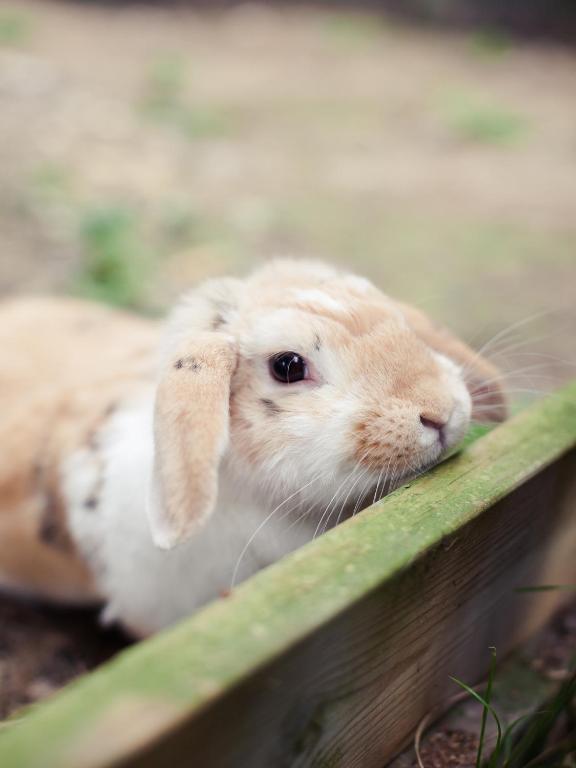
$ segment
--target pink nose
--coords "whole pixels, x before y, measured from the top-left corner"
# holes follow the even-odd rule
[[[421,424],[426,427],[432,428],[437,430],[437,431],[441,432],[446,425],[446,420],[442,421],[437,418],[430,418],[421,414],[420,417]]]

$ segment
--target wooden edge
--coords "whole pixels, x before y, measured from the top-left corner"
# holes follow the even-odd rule
[[[546,398],[482,438],[462,453],[241,585],[230,597],[215,602],[180,625],[120,654],[115,660],[68,687],[49,702],[32,709],[22,720],[6,726],[0,733],[0,765],[10,768],[61,768],[81,764],[69,762],[80,734],[106,732],[105,724],[119,728],[118,712],[129,713],[113,745],[101,743],[82,764],[95,768],[118,764],[124,756],[153,742],[197,713],[362,599],[411,564],[423,554],[544,469],[576,445],[576,382]]]

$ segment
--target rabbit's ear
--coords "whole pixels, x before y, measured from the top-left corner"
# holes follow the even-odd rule
[[[452,360],[462,367],[463,374],[472,400],[472,418],[482,422],[500,422],[506,419],[508,412],[507,398],[503,385],[503,377],[497,368],[445,329],[436,325],[423,313],[409,305],[399,304],[401,310],[412,329],[428,346]]]
[[[165,366],[157,388],[154,418],[154,437],[155,447],[152,496],[149,508],[149,520],[154,541],[160,548],[169,548],[187,539],[195,528],[209,517],[215,504],[218,490],[218,466],[228,442],[230,382],[236,363],[235,345],[231,337],[219,332],[194,333],[194,338],[180,345]]]

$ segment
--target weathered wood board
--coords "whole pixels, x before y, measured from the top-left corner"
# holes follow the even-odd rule
[[[449,674],[471,681],[482,677],[489,661],[488,646],[496,646],[500,657],[547,618],[566,592],[518,593],[520,586],[576,582],[576,385],[572,385],[502,425],[456,457],[242,585],[229,598],[220,600],[179,626],[137,646],[0,731],[0,767],[5,768],[109,768],[113,766],[223,768],[380,768],[406,743],[422,716],[452,689]]]

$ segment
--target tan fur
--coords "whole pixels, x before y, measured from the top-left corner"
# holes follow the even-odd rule
[[[93,443],[96,430],[116,404],[137,382],[150,375],[151,353],[157,342],[157,331],[153,324],[87,303],[61,299],[28,299],[7,301],[0,306],[0,497],[0,580],[27,585],[35,592],[60,599],[79,600],[96,597],[89,572],[71,544],[61,500],[59,469],[62,462],[78,447],[99,448]]]
[[[475,352],[445,329],[436,325],[425,315],[414,307],[398,302],[398,304],[411,326],[421,339],[430,346],[463,366],[475,407],[482,410],[482,420],[500,422],[507,417],[507,404],[501,383],[501,377],[497,368],[487,360]]]
[[[226,446],[231,376],[236,364],[236,351],[228,338],[222,334],[215,332],[211,334],[200,334],[179,349],[161,376],[156,395],[155,412],[155,482],[157,487],[153,502],[161,507],[151,511],[159,545],[169,546],[188,537],[193,529],[212,511],[218,493],[218,464]]]
[[[498,383],[499,373],[496,367],[480,356],[446,329],[433,322],[424,313],[408,304],[386,297],[372,285],[367,284],[365,291],[359,291],[357,284],[345,276],[339,279],[318,270],[316,280],[309,280],[309,275],[303,280],[303,271],[297,262],[279,262],[264,273],[268,280],[260,279],[261,293],[255,300],[265,306],[295,306],[311,314],[331,320],[345,328],[349,334],[355,336],[369,333],[379,326],[401,313],[417,336],[432,348],[462,365],[470,376],[479,393],[484,381],[494,382],[486,399],[495,407],[489,418],[501,422],[507,415],[501,387]],[[316,305],[311,301],[303,302],[286,290],[286,286],[292,287],[293,291],[308,287],[311,282],[346,308],[344,312],[331,311]],[[408,360],[413,350],[406,348],[400,351],[404,362]]]
[[[419,457],[409,448],[413,443],[413,423],[420,416],[442,424],[450,411],[451,401],[444,388],[430,349],[439,352],[463,367],[477,412],[472,414],[483,421],[502,421],[507,415],[506,400],[497,369],[445,329],[436,325],[417,309],[389,298],[369,283],[318,265],[299,262],[275,262],[254,275],[245,286],[246,315],[256,316],[284,308],[292,311],[290,329],[294,338],[306,338],[313,327],[324,345],[338,351],[351,386],[361,386],[365,409],[363,417],[351,426],[350,436],[356,460],[372,468],[393,467],[397,471],[415,469]],[[268,429],[257,400],[265,395],[257,391],[252,360],[240,357],[234,379],[231,404],[231,441],[253,470],[283,448],[291,438],[282,429],[282,422],[277,422],[275,432]],[[298,404],[290,397],[279,396],[279,406],[287,416],[304,408],[313,420],[329,420],[336,404],[323,398],[319,391],[300,392]],[[311,288],[332,299],[341,308],[319,305],[316,295],[306,296]],[[386,388],[382,373],[387,371],[390,387]]]

